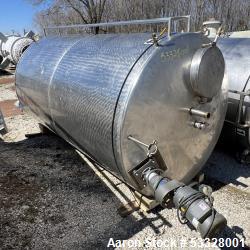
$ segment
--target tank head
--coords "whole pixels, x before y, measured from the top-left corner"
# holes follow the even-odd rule
[[[13,44],[12,53],[12,60],[14,64],[16,64],[18,63],[20,58],[26,49],[30,46],[33,41],[31,38],[27,37],[23,37],[19,39]]]

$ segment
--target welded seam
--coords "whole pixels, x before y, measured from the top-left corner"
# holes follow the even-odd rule
[[[126,82],[130,74],[134,68],[137,63],[143,56],[153,45],[154,44],[152,44],[144,50],[141,54],[136,60],[130,69],[122,85],[117,98],[113,115],[112,124],[112,149],[114,157],[115,162],[118,170],[121,176],[123,177],[123,174],[118,164],[117,157],[116,157],[114,141],[115,141],[114,135],[114,131],[115,119],[118,106],[119,100]]]
[[[64,51],[62,55],[59,59],[55,65],[55,67],[51,75],[48,86],[48,107],[50,115],[54,129],[55,129],[55,123],[54,119],[52,115],[51,102],[51,96],[50,96],[52,84],[54,77],[55,74],[57,70],[59,65],[64,57],[69,51],[71,48],[81,41],[83,37],[80,38],[75,42]]]

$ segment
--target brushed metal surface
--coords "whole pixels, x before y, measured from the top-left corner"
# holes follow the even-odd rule
[[[116,148],[116,157],[120,168],[129,183],[133,181],[127,173],[132,168],[145,158],[146,153],[145,148],[127,139],[128,134],[147,144],[151,143],[153,140],[157,140],[159,150],[168,168],[164,175],[186,182],[189,181],[199,172],[211,153],[218,139],[224,120],[227,104],[227,81],[225,80],[221,89],[217,94],[210,102],[203,104],[199,104],[199,98],[187,86],[186,72],[190,72],[190,65],[195,52],[200,48],[202,43],[206,43],[209,41],[200,34],[182,34],[174,36],[170,41],[162,39],[159,47],[154,47],[142,56],[133,69],[128,77],[121,94],[118,105],[118,109],[115,121],[115,125],[114,148]],[[186,107],[191,107],[208,112],[212,115],[209,119],[204,119],[190,116],[189,114],[180,110]],[[207,122],[209,124],[203,131],[190,126],[190,123],[195,120]],[[150,190],[146,189],[141,191],[146,194],[150,194]],[[218,66],[221,66],[219,61]]]
[[[193,56],[203,43],[209,43],[208,39],[201,34],[193,33],[184,33],[173,36],[169,39],[165,37],[159,41],[159,46],[144,44],[147,40],[151,38],[151,34],[115,34],[68,38],[64,37],[46,38],[32,45],[24,55],[17,68],[16,77],[17,93],[21,103],[28,106],[46,125],[70,143],[93,158],[101,165],[108,169],[137,189],[136,185],[127,172],[146,156],[145,149],[128,140],[128,136],[132,135],[147,144],[151,143],[154,139],[158,140],[160,152],[168,167],[167,176],[188,182],[200,170],[210,154],[217,140],[223,123],[226,107],[226,82],[223,83],[223,87],[211,101],[206,103],[201,103],[199,98],[190,87],[190,67]],[[211,114],[210,119],[192,116],[181,110],[192,107]],[[204,130],[195,129],[191,124],[196,120],[209,123]],[[147,195],[151,195],[151,190],[138,190]]]
[[[217,94],[220,91],[222,82],[224,76],[224,72],[225,66],[224,60],[220,50],[215,46],[209,46],[211,47],[201,48],[196,51],[194,56],[192,60],[190,71],[190,78],[192,87],[197,94],[204,97],[211,98]],[[208,64],[211,67],[207,67]]]
[[[229,89],[235,90],[242,91],[250,87],[245,87],[245,85],[250,73],[250,38],[218,38],[217,45],[223,54],[226,66],[226,72],[228,79]],[[230,92],[229,97],[239,99],[238,95],[231,93]]]
[[[149,46],[143,43],[151,36],[148,34],[133,34],[128,37],[125,35],[115,35],[101,35],[85,37],[72,47],[65,55],[58,66],[53,77],[49,96],[51,96],[50,105],[53,120],[56,124],[56,131],[60,134],[64,134],[63,130],[70,132],[71,139],[75,141],[99,162],[103,164],[111,170],[117,172],[116,163],[113,155],[112,136],[112,129],[113,119],[115,114],[116,102],[124,82],[131,69],[141,55]]]
[[[118,172],[113,154],[112,139],[112,125],[117,99],[123,84],[126,78],[134,64],[141,55],[150,45],[143,43],[150,38],[150,34],[132,34],[128,37],[127,35],[104,35],[90,36],[78,38],[47,38],[38,42],[30,48],[17,68],[16,79],[18,95],[22,102],[28,104],[41,119],[57,133],[75,146],[82,149],[107,168],[114,172]]]
[[[241,91],[248,91],[250,88],[250,80],[248,80],[250,75],[250,38],[219,38],[217,44],[223,54],[225,60],[226,70],[226,74],[228,78],[228,88],[232,90]],[[242,133],[242,129],[240,129],[240,133],[236,132],[236,127],[230,124],[225,124],[223,131],[223,137],[226,141],[235,143],[237,141],[245,147],[250,147],[250,139],[247,132]],[[226,117],[226,122],[228,121],[231,123],[237,121],[238,109],[240,96],[241,95],[229,92],[228,97],[228,107]],[[244,100],[244,107],[241,114],[242,118],[242,123],[249,123],[250,105],[250,99],[247,95]],[[247,128],[243,130],[250,130]]]
[[[25,51],[25,55],[22,57],[21,62],[17,65],[16,74],[16,80],[17,94],[21,102],[22,103],[27,105],[46,125],[51,127],[54,131],[54,127],[51,118],[51,114],[49,106],[49,91],[52,79],[55,71],[60,61],[69,48],[70,47],[77,42],[80,38],[71,37],[69,38],[64,38],[52,37],[32,44],[29,49]]]

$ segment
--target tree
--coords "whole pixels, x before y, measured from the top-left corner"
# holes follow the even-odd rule
[[[83,23],[87,24],[92,23],[97,23],[101,22],[105,6],[106,0],[55,0],[51,1],[47,0],[28,0],[34,5],[40,5],[46,3],[50,3],[48,8],[38,13],[35,18],[35,22],[44,29],[48,26],[53,25]],[[100,32],[98,26],[95,30],[96,33]]]
[[[250,13],[250,0],[26,0],[36,5],[47,3],[47,8],[36,15],[35,22],[40,28],[44,28],[53,25],[83,24],[105,22],[122,20],[143,19],[153,18],[166,16],[191,15],[191,30],[196,31],[201,29],[202,23],[210,18],[214,18],[223,22],[225,29],[228,31],[247,29],[249,25]],[[142,31],[141,25],[140,27],[130,27],[130,31]],[[99,32],[99,28],[95,28],[95,33]],[[80,30],[72,30],[70,31],[80,32]],[[116,29],[113,27],[112,31]]]

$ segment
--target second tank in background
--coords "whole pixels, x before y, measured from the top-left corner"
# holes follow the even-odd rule
[[[244,31],[240,32],[233,32],[227,36],[221,37],[218,39],[217,44],[223,54],[226,66],[225,77],[227,77],[229,85],[228,104],[228,108],[224,125],[221,136],[222,141],[228,142],[234,147],[237,145],[238,150],[244,151],[243,155],[248,154],[250,147],[250,38],[249,31]],[[216,35],[216,31],[221,25],[219,21],[214,20],[212,21],[204,22],[204,26],[207,30],[207,35],[212,41]]]
[[[4,35],[4,34],[0,32],[0,69],[5,69],[11,65],[16,65],[24,52],[30,45],[34,40],[33,39],[34,33],[31,31],[22,36],[18,35]]]

